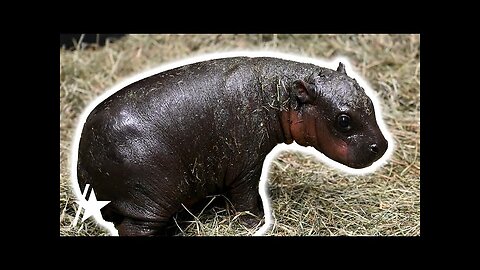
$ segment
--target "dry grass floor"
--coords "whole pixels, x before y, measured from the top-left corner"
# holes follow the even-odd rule
[[[420,235],[420,42],[420,35],[254,35],[130,35],[103,47],[89,46],[70,50],[60,49],[60,236],[93,236],[108,235],[107,231],[97,225],[92,218],[75,227],[70,226],[78,207],[70,187],[69,156],[77,118],[90,101],[124,78],[160,64],[198,54],[241,49],[267,49],[319,58],[330,58],[336,55],[345,55],[378,93],[382,101],[384,118],[395,141],[396,149],[388,163],[372,174],[361,176],[347,175],[316,161],[310,157],[295,153],[283,153],[274,162],[269,179],[269,188],[276,220],[272,230],[266,235],[285,236],[305,236],[310,235],[333,236],[343,235],[394,236],[415,236]],[[208,208],[196,218],[178,221],[184,225],[177,235],[250,235],[254,232],[245,229],[228,208],[215,206]]]

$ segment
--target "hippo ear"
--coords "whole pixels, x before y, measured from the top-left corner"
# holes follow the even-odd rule
[[[315,88],[313,85],[306,82],[302,80],[295,80],[293,84],[293,90],[298,100],[302,103],[313,103],[316,97]]]
[[[344,64],[341,62],[339,62],[339,66],[337,68],[337,72],[343,73],[343,74],[347,75],[346,73]]]

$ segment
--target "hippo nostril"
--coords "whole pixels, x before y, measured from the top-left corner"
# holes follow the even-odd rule
[[[379,148],[378,148],[377,144],[371,144],[370,147],[370,151],[374,153],[375,154],[377,154],[379,152]]]

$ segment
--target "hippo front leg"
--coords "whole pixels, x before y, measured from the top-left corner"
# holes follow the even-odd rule
[[[264,216],[263,205],[258,190],[262,167],[259,166],[251,171],[244,176],[240,178],[233,184],[228,193],[230,201],[233,205],[236,212],[248,212],[254,215],[246,214],[239,217],[240,221],[248,227],[253,228],[259,224]]]

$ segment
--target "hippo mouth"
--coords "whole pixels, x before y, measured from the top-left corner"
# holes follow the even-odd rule
[[[388,147],[388,142],[384,139],[379,145],[375,143],[369,144],[367,148],[363,147],[364,149],[361,151],[349,151],[347,160],[349,161],[345,165],[355,169],[360,169],[371,166],[374,162],[378,160],[383,156],[386,151]]]
[[[372,165],[375,161],[371,161],[373,162],[362,163],[354,162],[350,162],[349,164],[345,164],[346,166],[356,169],[360,169],[368,167]]]
[[[376,153],[374,154],[369,151],[354,151],[356,150],[345,142],[340,140],[340,142],[336,142],[324,147],[322,152],[319,148],[315,148],[324,154],[328,157],[333,160],[351,168],[358,169],[369,167],[383,155],[384,151],[381,153]]]

